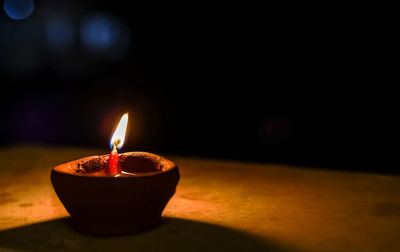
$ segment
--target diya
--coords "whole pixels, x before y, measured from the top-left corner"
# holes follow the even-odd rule
[[[114,235],[131,234],[155,226],[160,222],[162,212],[168,202],[175,192],[180,177],[177,165],[173,162],[155,154],[144,152],[130,152],[118,154],[117,149],[121,148],[124,141],[128,115],[124,114],[111,140],[112,151],[110,155],[103,155],[87,157],[56,166],[51,170],[51,181],[58,197],[71,216],[71,223],[74,228],[82,232],[97,235]]]

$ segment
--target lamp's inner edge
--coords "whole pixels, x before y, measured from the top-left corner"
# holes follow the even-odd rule
[[[155,154],[144,152],[128,152],[119,154],[119,160],[118,165],[120,172],[117,177],[141,176],[162,173],[172,169],[176,166],[174,163],[162,157]],[[73,161],[54,167],[54,171],[70,174],[72,175],[96,177],[111,177],[106,174],[105,170],[108,165],[109,155],[98,155],[94,156],[88,157]]]

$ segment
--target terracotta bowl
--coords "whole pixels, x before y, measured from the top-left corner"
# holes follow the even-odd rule
[[[71,216],[71,224],[79,231],[86,233],[98,235],[113,235],[130,234],[157,225],[160,221],[162,212],[169,200],[174,194],[180,177],[178,168],[175,163],[155,154],[143,152],[130,152],[119,155],[119,166],[122,171],[133,173],[134,175],[115,177],[109,177],[100,171],[108,164],[108,155],[88,157],[70,162],[54,167],[51,172],[51,180],[54,188],[59,198]]]

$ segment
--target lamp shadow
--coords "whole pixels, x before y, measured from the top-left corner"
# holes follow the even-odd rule
[[[110,237],[100,237],[85,235],[77,232],[72,228],[68,222],[69,217],[20,227],[8,230],[0,231],[0,250],[12,251],[16,250],[49,251],[149,251],[256,251],[275,251],[279,252],[298,251],[268,240],[245,233],[227,228],[205,223],[176,218],[163,218],[162,224],[154,228],[134,235]]]

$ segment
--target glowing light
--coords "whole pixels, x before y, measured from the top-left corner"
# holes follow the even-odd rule
[[[104,50],[109,48],[113,46],[120,35],[120,31],[119,26],[117,22],[111,18],[104,15],[99,14],[93,15],[88,17],[82,25],[81,30],[81,35],[84,43],[88,48],[96,50]]]
[[[34,9],[34,5],[33,0],[4,0],[4,9],[8,16],[12,19],[17,20],[21,20],[25,19],[31,15],[33,13]]]
[[[111,149],[113,149],[114,145],[116,146],[118,150],[122,147],[124,143],[127,126],[128,120],[128,113],[127,113],[123,115],[111,139],[110,144]]]

